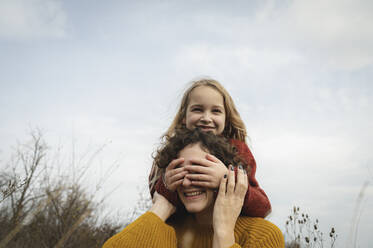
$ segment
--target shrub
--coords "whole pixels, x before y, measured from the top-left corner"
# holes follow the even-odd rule
[[[40,132],[33,131],[30,142],[19,146],[9,165],[1,167],[0,178],[1,197],[0,202],[0,247],[26,247],[30,248],[71,247],[101,247],[105,241],[119,231],[123,224],[119,223],[115,224],[108,218],[98,218],[102,212],[102,202],[95,199],[94,194],[89,194],[79,182],[79,180],[70,180],[68,175],[60,174],[52,178],[50,172],[53,163],[48,163],[46,156],[49,150]],[[84,167],[80,176],[85,173],[88,167]]]
[[[324,236],[319,227],[319,223],[318,219],[312,220],[308,214],[304,213],[300,213],[300,208],[294,206],[291,215],[289,215],[286,224],[286,231],[285,235],[286,245],[287,248],[316,247],[324,247],[325,241]],[[334,228],[332,227],[328,235],[329,240],[331,248],[335,247],[337,235]]]

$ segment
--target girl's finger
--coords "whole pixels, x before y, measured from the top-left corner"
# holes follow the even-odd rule
[[[170,188],[175,189],[180,185],[183,183],[184,178],[180,179],[170,184]]]
[[[194,173],[205,174],[210,174],[210,169],[199,165],[189,165],[184,167],[187,171]]]
[[[225,197],[226,191],[227,178],[227,174],[225,174],[221,180],[220,183],[218,194],[217,198],[224,197]]]
[[[184,158],[177,158],[179,159],[175,159],[171,161],[167,167],[168,170],[169,168],[169,170],[173,169],[184,162]]]
[[[235,175],[234,168],[231,164],[230,167],[228,176],[227,193],[228,194],[234,194],[235,184]]]
[[[206,167],[210,167],[216,165],[216,163],[208,160],[207,159],[199,158],[195,158],[197,159],[192,159],[189,161],[193,164]]]
[[[173,183],[173,182],[183,178],[188,174],[188,171],[183,171],[179,173],[174,175],[169,178],[171,183]]]
[[[169,170],[167,170],[166,174],[167,172],[167,176],[171,177],[175,175],[184,171],[185,171],[185,168],[183,167],[178,168]]]
[[[204,187],[208,188],[212,188],[216,189],[216,187],[214,187],[214,186],[211,182],[203,181],[191,181],[191,183],[193,186]]]
[[[211,154],[206,154],[206,159],[213,162],[218,163],[222,163],[220,160],[213,155]]]
[[[201,181],[207,181],[211,180],[211,177],[205,174],[187,174],[186,177],[191,180],[194,181],[192,180]]]

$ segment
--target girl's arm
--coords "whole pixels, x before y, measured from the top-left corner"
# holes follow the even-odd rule
[[[103,248],[141,248],[145,247],[166,248],[176,247],[177,241],[175,232],[173,228],[165,223],[165,220],[175,211],[175,207],[164,198],[156,193],[154,195],[154,203],[150,210],[141,216],[136,220],[125,228],[119,233],[115,235],[105,242]]]
[[[166,169],[165,173],[161,175],[155,183],[153,188],[151,182],[158,172],[158,169],[154,163],[151,172],[149,176],[149,187],[152,198],[155,192],[157,192],[164,197],[175,206],[180,206],[181,202],[179,201],[178,196],[176,192],[176,188],[182,183],[183,179],[187,172],[183,167],[178,166],[184,162],[184,158],[179,158],[170,162]],[[166,181],[165,183],[164,178]]]
[[[264,191],[260,188],[258,183],[255,177],[256,169],[256,162],[251,152],[248,147],[244,142],[237,140],[231,140],[231,144],[235,146],[238,150],[238,154],[243,158],[250,167],[248,175],[249,183],[247,192],[245,196],[244,202],[241,214],[252,217],[260,217],[265,218],[271,211],[271,205],[269,200],[267,196]]]
[[[181,203],[179,199],[176,191],[172,192],[169,190],[168,190],[163,181],[163,177],[161,176],[156,183],[155,187],[155,191],[157,192],[164,197],[171,203],[175,206],[180,206]]]
[[[154,188],[156,192],[157,192],[165,198],[176,207],[181,206],[181,203],[179,199],[177,194],[176,189],[183,181],[184,177],[187,173],[187,172],[184,167],[177,167],[184,162],[184,158],[179,158],[170,162],[170,164],[168,165],[164,174],[162,174],[156,183]],[[163,182],[165,178],[166,182]]]

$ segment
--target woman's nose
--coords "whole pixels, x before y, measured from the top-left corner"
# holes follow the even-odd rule
[[[184,178],[182,184],[183,187],[187,187],[191,186],[192,182],[191,184],[191,180],[185,177]]]

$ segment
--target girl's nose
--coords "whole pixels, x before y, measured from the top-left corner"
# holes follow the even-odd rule
[[[182,184],[183,187],[187,187],[191,186],[192,182],[191,184],[191,180],[187,179],[189,178],[184,177]]]
[[[204,122],[208,123],[212,121],[211,120],[210,114],[205,112],[201,117],[201,121]]]

